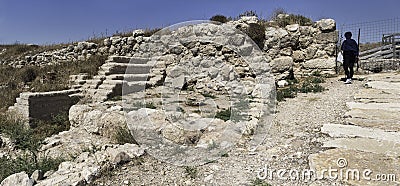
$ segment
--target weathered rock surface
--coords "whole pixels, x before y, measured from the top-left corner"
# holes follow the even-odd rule
[[[323,31],[331,31],[336,29],[336,24],[334,20],[332,19],[323,19],[319,21],[317,21],[317,26]]]
[[[329,58],[327,59],[317,59],[307,60],[303,65],[304,68],[309,69],[331,69],[335,67],[336,65],[335,59],[333,58]]]
[[[22,172],[18,173],[11,175],[3,180],[0,184],[2,186],[32,186],[34,185],[34,181],[33,180],[29,178],[28,174],[25,173],[25,172]]]
[[[128,162],[133,159],[142,156],[144,153],[144,149],[142,149],[136,145],[132,144],[127,144],[123,145],[104,145],[99,149],[93,149],[92,152],[84,152],[79,155],[76,159],[72,161],[68,161],[61,163],[56,171],[50,175],[43,181],[39,181],[37,185],[41,185],[45,186],[50,185],[84,185],[92,182],[96,177],[100,175],[102,171],[107,170],[115,166]]]
[[[357,185],[398,185],[400,182],[395,178],[399,173],[400,136],[399,119],[398,115],[400,107],[398,95],[400,88],[397,84],[400,79],[399,75],[393,74],[384,74],[372,75],[367,78],[366,88],[360,90],[354,97],[355,102],[347,102],[347,106],[350,110],[345,114],[346,122],[353,125],[333,124],[324,124],[321,128],[321,132],[327,134],[334,139],[323,142],[323,147],[331,149],[326,151],[314,154],[309,156],[310,168],[320,171],[326,169],[339,168],[339,170],[360,171],[358,172],[352,172],[353,176],[357,173],[356,178],[349,179],[345,178],[335,178],[342,180],[347,183]],[[365,170],[369,172],[365,176]],[[317,172],[322,176],[321,172]]]
[[[316,170],[317,176],[322,178],[322,170],[326,170],[323,177],[326,179],[330,178],[327,171],[336,169],[338,174],[332,174],[331,179],[340,180],[348,184],[357,185],[395,185],[399,184],[398,180],[394,180],[388,179],[389,175],[399,175],[399,171],[398,167],[400,162],[399,158],[385,155],[348,149],[337,148],[329,150],[313,155],[309,156],[310,168]],[[376,180],[378,175],[385,175],[387,180]],[[340,169],[344,173],[342,177],[339,177]],[[338,166],[338,160],[343,163]],[[354,173],[353,170],[359,171]]]

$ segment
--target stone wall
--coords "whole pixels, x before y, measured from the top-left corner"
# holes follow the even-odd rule
[[[328,73],[334,73],[335,63],[335,48],[337,41],[337,34],[335,21],[331,19],[322,19],[309,26],[301,26],[297,24],[289,25],[284,28],[272,27],[266,27],[265,38],[265,45],[263,49],[265,55],[269,60],[277,79],[284,79],[289,75],[289,71],[293,70],[297,74],[310,73],[315,70],[319,70]],[[150,53],[154,55],[162,55],[163,49],[155,41],[157,37],[145,37],[144,30],[134,30],[131,36],[127,37],[115,36],[104,39],[102,43],[98,44],[84,41],[69,46],[59,50],[44,52],[39,54],[27,56],[23,59],[6,62],[0,62],[2,64],[7,64],[15,66],[19,66],[28,64],[41,65],[65,61],[69,61],[84,60],[93,55],[103,55],[112,56],[110,55],[133,57],[151,57],[149,56],[143,56],[143,53]],[[231,25],[237,28],[244,28],[252,23],[257,23],[259,20],[255,17],[242,17],[241,19],[225,23]]]
[[[25,92],[21,93],[15,104],[9,108],[9,111],[17,113],[21,118],[30,123],[36,120],[51,120],[55,116],[62,114],[68,113],[70,107],[78,102],[79,98],[73,96],[80,91],[78,90],[63,90],[65,91],[42,92],[32,93],[34,92]]]
[[[311,26],[300,26],[297,24],[289,25],[284,28],[280,28],[270,27],[266,28],[266,39],[264,49],[267,58],[271,58],[271,65],[273,72],[277,75],[277,79],[285,79],[289,75],[289,71],[293,70],[295,74],[308,74],[315,70],[318,70],[327,73],[334,73],[335,65],[335,52],[338,35],[335,21],[331,19],[324,19],[315,23]]]

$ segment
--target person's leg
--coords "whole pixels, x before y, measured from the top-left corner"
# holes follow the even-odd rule
[[[350,61],[349,66],[350,69],[348,78],[352,79],[353,78],[354,70],[354,63],[351,63]]]
[[[345,55],[342,57],[344,57],[343,62],[343,66],[347,80],[350,76],[349,67],[350,64],[349,63],[349,56]]]

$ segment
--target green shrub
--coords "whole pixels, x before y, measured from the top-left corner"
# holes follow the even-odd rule
[[[222,110],[217,112],[215,116],[215,118],[218,118],[225,121],[229,120],[231,116],[231,110],[230,108],[228,109],[222,109]]]
[[[26,154],[24,155],[18,156],[18,157],[14,159],[10,159],[4,156],[5,157],[0,158],[0,181],[4,180],[7,177],[15,173],[21,172],[24,171],[29,175],[30,175],[36,170],[40,170],[44,172],[46,172],[50,170],[57,170],[60,163],[65,161],[64,159],[60,158],[48,158],[48,157],[36,159],[35,157],[31,155]]]
[[[123,145],[127,143],[134,144],[138,144],[137,142],[131,134],[128,128],[126,127],[120,127],[122,126],[118,127],[114,136],[114,138],[118,144]]]
[[[277,101],[284,101],[286,97],[287,98],[292,98],[296,97],[298,90],[296,86],[292,85],[287,88],[277,89],[276,95],[277,99]]]
[[[63,131],[66,131],[70,129],[70,124],[68,116],[68,113],[62,113],[52,117],[51,121],[39,120],[32,122],[31,126],[33,131],[33,134],[38,137],[37,138],[42,140],[43,139]]]
[[[20,120],[8,117],[1,113],[0,118],[0,133],[7,135],[12,141],[17,149],[35,151],[38,149],[40,140],[36,137],[33,135],[33,131],[29,128]]]
[[[209,97],[208,98],[214,99],[217,97],[213,95],[214,94],[208,93],[200,93],[205,97]]]
[[[156,109],[157,108],[154,104],[153,102],[146,102],[145,106],[147,107],[145,108]]]
[[[151,29],[147,28],[144,30],[144,35],[145,37],[149,37],[158,32],[162,30],[162,28],[155,28]]]
[[[185,166],[184,169],[185,167],[185,171],[186,175],[192,179],[195,179],[197,175],[197,171],[198,172],[196,167]]]
[[[294,79],[289,81],[290,86],[288,87],[282,88],[278,88],[276,94],[277,101],[284,101],[286,97],[287,98],[295,98],[298,92],[303,93],[312,93],[321,92],[325,90],[325,88],[319,84],[326,82],[325,81],[322,77],[316,76],[311,76],[300,80]],[[320,75],[319,73],[315,73],[315,75]]]
[[[271,186],[271,185],[265,182],[265,181],[258,178],[256,178],[256,179],[252,181],[252,185],[255,186]]]
[[[225,23],[229,21],[228,18],[223,15],[215,15],[211,17],[210,20],[213,21],[223,23]]]
[[[183,108],[178,106],[176,109],[177,112],[185,113],[186,112]]]
[[[281,14],[287,14],[286,10],[285,10],[282,8],[276,8],[272,13],[270,19],[271,20],[275,20],[279,18],[277,17]]]
[[[321,86],[321,85],[310,82],[306,82],[302,83],[299,89],[299,92],[303,93],[307,93],[314,92],[312,93],[320,92],[324,91],[324,87]]]
[[[265,28],[263,25],[256,23],[250,23],[248,29],[247,27],[244,31],[257,45],[260,49],[262,49],[264,48],[265,36]]]
[[[41,120],[33,122],[32,128],[28,127],[24,122],[18,119],[12,118],[3,114],[0,114],[0,133],[6,134],[13,142],[16,148],[23,150],[27,150],[33,153],[37,152],[40,146],[42,141],[47,137],[51,136],[60,132],[63,131],[69,130],[70,124],[67,115],[58,115],[53,117],[52,121],[41,121]]]
[[[240,14],[239,17],[248,16],[254,16],[258,17],[258,16],[256,12],[252,10],[247,10],[249,11],[246,11]]]
[[[308,26],[312,25],[313,21],[309,18],[306,17],[302,15],[288,14],[290,15],[281,18],[275,17],[271,19],[274,21],[271,26],[285,27],[285,26],[293,24],[298,24],[301,26]]]
[[[64,116],[55,116],[52,122],[46,123],[42,121],[36,124],[39,125],[32,129],[25,125],[22,121],[0,113],[0,132],[10,138],[14,145],[15,145],[16,149],[29,151],[23,155],[21,155],[14,159],[10,159],[6,157],[0,158],[0,165],[2,165],[0,168],[0,180],[1,180],[12,174],[23,171],[27,172],[29,174],[36,170],[41,170],[45,172],[49,170],[55,170],[58,166],[65,159],[55,158],[57,159],[49,158],[38,158],[38,153],[43,140],[48,137],[60,131],[65,129],[65,125],[69,126],[69,121],[68,124]]]
[[[22,82],[26,83],[31,82],[35,80],[37,76],[37,71],[36,67],[27,66],[27,67],[22,69],[19,75],[20,75],[20,77],[22,81]]]
[[[0,111],[4,110],[9,106],[13,105],[18,94],[24,91],[39,92],[54,91],[67,89],[69,85],[69,76],[72,75],[82,73],[88,73],[90,77],[96,75],[99,67],[103,64],[107,58],[106,56],[93,56],[85,61],[77,61],[65,62],[58,64],[44,66],[40,67],[32,66],[25,66],[21,68],[16,68],[8,66],[0,66],[0,86],[4,86],[0,88]],[[29,88],[25,88],[25,84],[29,84]]]

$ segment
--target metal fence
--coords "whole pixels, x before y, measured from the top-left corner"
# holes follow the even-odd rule
[[[344,24],[338,25],[339,35],[339,40],[342,41],[344,40],[344,33],[349,31],[353,33],[353,38],[358,38],[358,30],[360,29],[361,32],[360,37],[360,43],[362,44],[373,43],[381,43],[382,41],[383,36],[398,33],[400,33],[400,18],[391,18],[393,19],[380,20],[376,21],[364,22],[348,24]]]
[[[400,69],[400,18],[393,18],[384,20],[346,24],[338,25],[339,35],[339,40],[338,47],[342,43],[345,38],[344,36],[345,32],[349,32],[349,31],[353,33],[353,39],[357,40],[359,37],[360,51],[360,68],[371,71],[377,72],[385,70],[396,70]]]

